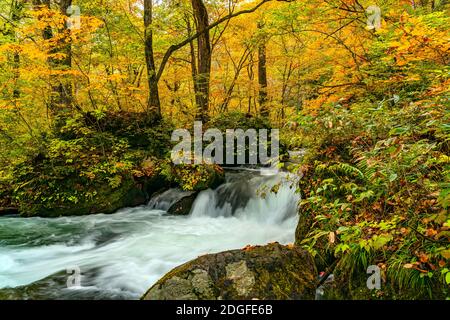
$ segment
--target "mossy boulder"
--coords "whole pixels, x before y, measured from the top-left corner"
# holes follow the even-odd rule
[[[33,197],[33,194],[22,193],[19,202],[19,210],[21,215],[26,216],[58,217],[63,216],[71,216],[92,214],[103,213],[107,214],[115,212],[120,209],[126,207],[133,207],[145,204],[148,198],[146,192],[141,185],[137,184],[132,177],[125,177],[119,186],[112,186],[108,184],[95,184],[82,186],[79,192],[74,192],[67,196],[67,192],[56,195],[46,194],[41,193],[38,197]],[[78,180],[73,180],[73,190],[77,190]],[[64,186],[68,187],[71,182],[65,181]]]
[[[241,250],[234,250],[200,257],[174,269],[167,274],[148,290],[142,298],[146,300],[177,300],[181,299],[194,300],[238,300],[261,299],[314,299],[317,282],[316,269],[311,254],[297,247],[285,246],[276,243],[265,246],[248,247]]]
[[[165,188],[169,188],[170,184],[162,175],[146,176],[134,176],[129,172],[125,171],[114,175],[110,178],[96,178],[92,180],[73,174],[62,177],[54,178],[49,175],[43,176],[39,173],[31,175],[26,179],[22,187],[18,188],[15,195],[18,206],[17,210],[23,216],[58,217],[63,216],[74,216],[103,213],[110,214],[127,207],[134,207],[147,204],[153,193]]]
[[[31,150],[29,155],[13,166],[8,181],[0,178],[0,208],[17,208],[22,216],[54,217],[103,213],[113,213],[122,208],[146,204],[154,193],[172,187],[178,187],[188,191],[199,191],[216,187],[224,181],[224,173],[218,165],[195,165],[175,166],[167,157],[170,146],[170,134],[171,126],[143,113],[107,113],[102,112],[75,116],[55,127],[51,134],[42,136],[42,144],[38,150]],[[188,211],[189,202],[180,208],[182,212]],[[11,179],[13,186],[8,188]]]
[[[38,153],[34,153],[13,167],[11,179],[14,183],[12,198],[13,203],[17,205],[21,214],[25,216],[37,216],[52,217],[101,213],[112,213],[124,207],[131,207],[146,204],[151,194],[165,187],[169,187],[170,183],[163,175],[153,172],[154,168],[142,167],[146,159],[151,158],[144,151],[132,149],[128,140],[111,132],[99,132],[89,127],[85,127],[80,119],[76,118],[67,122],[65,126],[60,128],[57,135],[46,137],[41,149]],[[151,156],[155,159],[155,168],[161,160],[155,156]]]
[[[67,276],[64,271],[56,274],[28,285],[21,286],[14,288],[4,288],[0,289],[0,300],[38,300],[53,299],[57,299],[60,293],[53,290],[58,287],[60,290],[66,287]]]

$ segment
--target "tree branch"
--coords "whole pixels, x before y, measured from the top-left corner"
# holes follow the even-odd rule
[[[206,28],[196,33],[177,44],[170,46],[166,52],[163,58],[159,67],[158,72],[156,76],[156,81],[159,81],[164,71],[166,65],[172,54],[186,45],[195,40],[199,37],[204,33],[208,31],[229,20],[244,14],[253,13],[263,5],[268,2],[274,1],[274,0],[263,0],[253,7],[249,9],[242,10],[234,13],[231,13],[223,17],[212,23]],[[296,0],[275,0],[275,1],[286,2],[293,2]]]

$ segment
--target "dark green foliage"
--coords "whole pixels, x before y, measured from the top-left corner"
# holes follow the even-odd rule
[[[270,129],[271,127],[270,123],[267,119],[257,116],[251,115],[236,111],[225,113],[218,115],[209,122],[207,126],[209,128],[216,128],[224,132],[228,129],[243,129],[244,131],[248,129],[253,129],[257,130],[262,129]]]
[[[22,214],[28,216],[37,214],[49,216],[72,215],[94,213],[111,213],[121,208],[145,203],[150,193],[164,187],[164,181],[141,179],[135,175],[143,160],[150,156],[164,156],[167,152],[170,126],[166,124],[156,124],[144,114],[130,113],[105,114],[94,120],[91,115],[72,117],[52,136],[44,136],[36,153],[31,153],[21,162],[14,166],[11,180],[13,184],[12,195],[13,201],[19,208]],[[158,188],[155,184],[161,184]]]
[[[297,232],[297,243],[310,249],[324,268],[336,259],[340,259],[336,272],[345,292],[341,292],[339,298],[446,298],[447,284],[443,276],[447,273],[450,246],[449,242],[448,189],[450,162],[448,132],[445,125],[449,120],[448,101],[446,97],[439,96],[429,100],[413,103],[406,99],[395,106],[374,108],[371,103],[363,101],[351,105],[351,110],[338,105],[320,112],[318,116],[301,118],[301,146],[307,148],[308,152],[299,168],[305,177],[300,182],[303,198],[300,212],[303,218]],[[357,284],[368,277],[365,273],[367,265],[382,265],[386,284],[385,290],[374,297],[360,294],[366,283]]]
[[[110,112],[104,114],[86,113],[84,119],[86,126],[96,131],[109,133],[120,139],[125,139],[131,149],[140,149],[151,155],[162,157],[169,151],[170,143],[170,135],[174,128],[169,122],[161,121],[146,113],[128,112]]]

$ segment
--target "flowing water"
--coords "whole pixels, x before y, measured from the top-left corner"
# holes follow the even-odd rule
[[[281,173],[274,175],[261,174],[261,170],[228,172],[226,176],[226,182],[215,190],[207,190],[199,193],[189,216],[170,216],[165,213],[171,203],[182,196],[183,192],[175,189],[155,197],[147,206],[125,209],[113,215],[94,215],[79,217],[66,217],[53,219],[35,218],[0,217],[0,288],[24,286],[59,273],[66,279],[66,269],[80,269],[82,276],[81,287],[68,289],[63,285],[45,285],[44,298],[56,298],[61,297],[84,298],[93,296],[103,299],[114,298],[137,299],[154,283],[169,270],[200,255],[245,247],[249,244],[256,245],[277,241],[281,243],[293,242],[297,220],[297,206],[299,197],[292,185],[292,179]]]

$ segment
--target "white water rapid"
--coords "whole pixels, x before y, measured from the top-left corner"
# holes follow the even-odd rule
[[[271,176],[263,175],[259,170],[227,172],[227,182],[215,190],[207,190],[199,193],[189,216],[169,216],[165,211],[180,191],[172,190],[153,199],[148,206],[125,209],[113,215],[94,215],[79,217],[66,217],[53,219],[37,218],[0,217],[0,288],[28,285],[34,282],[69,269],[79,268],[83,275],[80,288],[49,288],[49,297],[64,296],[64,290],[71,290],[74,298],[82,298],[93,291],[102,293],[96,298],[113,298],[138,299],[150,286],[171,269],[200,255],[277,241],[281,243],[292,243],[297,222],[297,207],[299,196],[292,187],[292,179],[281,173]]]

